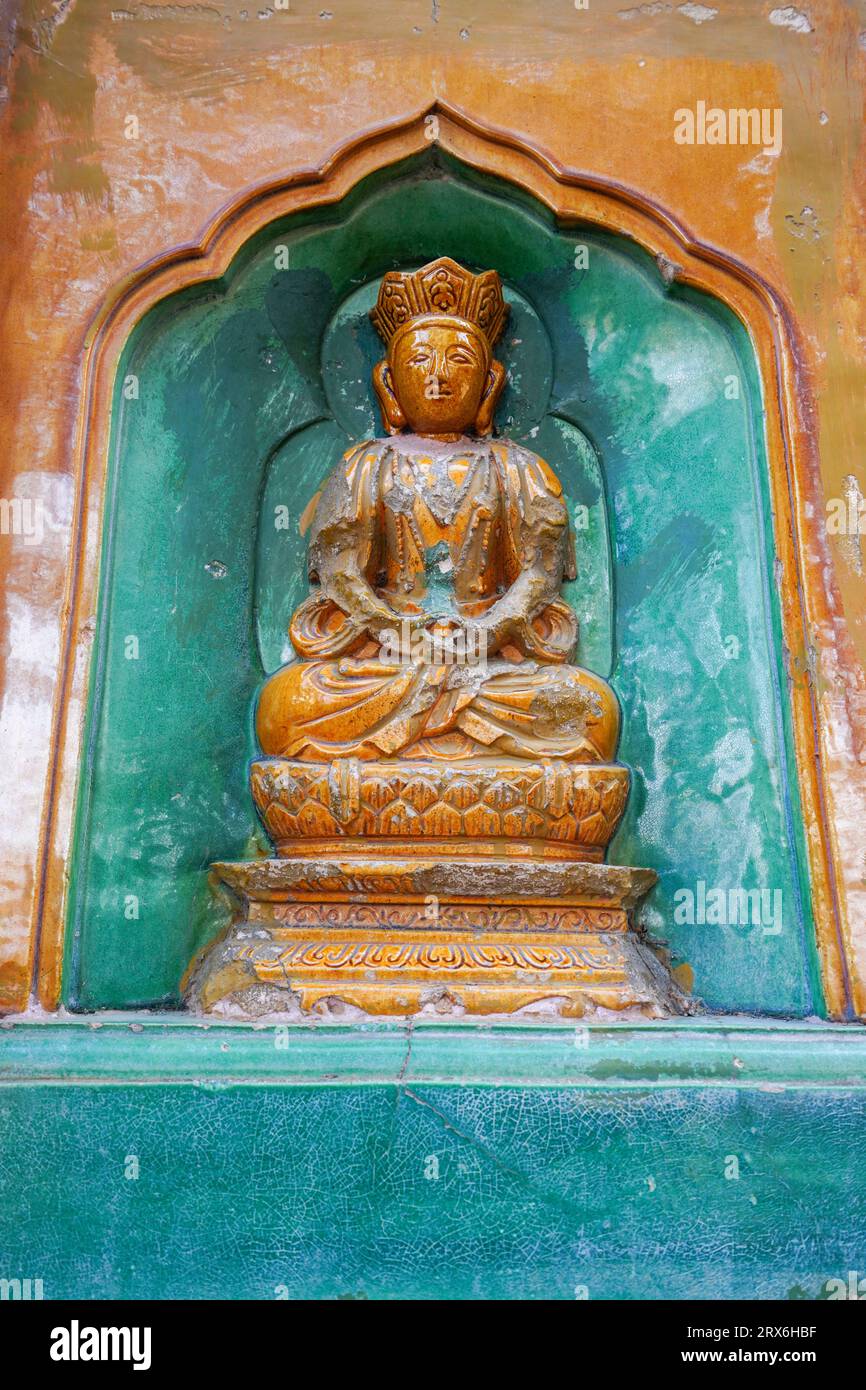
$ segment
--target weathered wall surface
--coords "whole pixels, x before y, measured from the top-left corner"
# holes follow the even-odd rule
[[[129,1024],[9,1023],[0,1066],[0,1100],[7,1118],[6,1170],[36,1178],[7,1182],[0,1212],[0,1248],[6,1277],[43,1279],[45,1299],[106,1298],[377,1299],[818,1299],[862,1266],[866,1245],[866,1189],[862,1137],[865,1109],[859,1030],[784,1024],[772,1040],[758,1030],[653,1027],[595,1030],[588,1048],[575,1047],[572,1029],[515,1024],[466,1031],[435,1023],[302,1029],[285,1049],[275,1045],[274,1030],[225,1025],[167,1027],[152,1018]]]
[[[560,164],[617,180],[667,208],[700,240],[735,256],[765,278],[790,306],[802,358],[803,408],[818,441],[823,499],[849,499],[866,488],[862,448],[866,410],[866,305],[863,288],[866,157],[862,136],[866,16],[845,0],[811,0],[802,12],[749,0],[706,6],[593,0],[581,11],[569,1],[411,0],[375,5],[355,0],[290,0],[290,9],[229,3],[113,4],[108,0],[28,0],[0,24],[0,56],[9,33],[8,95],[0,113],[3,196],[0,212],[0,414],[4,427],[0,496],[41,505],[42,533],[0,535],[0,687],[3,740],[0,807],[0,1004],[20,1009],[30,993],[35,925],[40,914],[39,852],[48,784],[75,494],[72,460],[88,328],[104,301],[137,267],[171,247],[198,241],[205,226],[245,189],[318,164],[349,135],[425,108],[437,97],[548,150]],[[805,662],[836,738],[830,757],[834,794],[829,818],[841,861],[849,921],[866,933],[861,797],[866,759],[866,557],[858,535],[826,535],[824,515],[815,515],[810,551],[835,615],[825,630],[811,632]],[[673,112],[702,102],[719,107],[764,107],[783,112],[783,139],[776,155],[744,146],[677,145]],[[69,634],[75,660],[85,661],[91,626]]]

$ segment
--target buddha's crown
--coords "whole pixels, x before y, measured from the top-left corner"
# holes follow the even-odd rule
[[[401,328],[418,318],[431,315],[453,317],[472,324],[481,331],[492,349],[503,329],[509,310],[503,297],[500,277],[496,271],[488,270],[476,275],[447,257],[441,257],[413,272],[390,271],[383,277],[376,306],[369,314],[373,324],[388,346]]]

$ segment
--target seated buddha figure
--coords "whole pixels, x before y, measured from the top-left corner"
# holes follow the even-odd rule
[[[577,642],[577,618],[560,597],[562,581],[576,574],[568,513],[556,475],[542,459],[517,443],[493,435],[494,415],[506,372],[492,354],[509,313],[496,271],[474,274],[443,257],[412,273],[386,273],[371,318],[387,347],[373,377],[387,435],[357,444],[336,464],[321,493],[311,525],[309,559],[310,594],[293,615],[289,634],[298,657],[271,676],[262,689],[257,712],[257,734],[263,753],[306,761],[487,757],[596,763],[613,760],[620,726],[617,700],[604,680],[570,662]]]

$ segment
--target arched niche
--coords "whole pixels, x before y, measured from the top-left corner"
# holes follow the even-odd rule
[[[587,507],[588,525],[577,532],[581,570],[571,595],[584,628],[579,660],[611,678],[624,712],[620,758],[634,769],[633,795],[610,858],[655,867],[661,879],[646,910],[645,927],[694,978],[695,991],[714,1009],[805,1017],[823,1009],[782,649],[760,375],[753,346],[738,317],[718,299],[677,282],[676,268],[603,225],[560,221],[545,204],[501,177],[431,146],[361,178],[339,198],[273,218],[242,242],[219,275],[174,288],[138,318],[117,361],[107,461],[98,621],[69,903],[64,994],[72,1008],[177,1005],[184,966],[224,920],[206,881],[208,863],[267,851],[246,788],[255,694],[265,674],[287,656],[281,633],[304,586],[303,518],[323,478],[351,437],[377,427],[367,378],[378,347],[364,317],[377,279],[389,267],[416,265],[441,254],[500,271],[516,313],[501,354],[512,375],[497,424],[546,456],[560,473],[572,508]],[[706,920],[709,890],[769,892],[767,921],[737,926]],[[293,525],[276,528],[275,508],[286,505]],[[702,921],[682,920],[685,891]]]

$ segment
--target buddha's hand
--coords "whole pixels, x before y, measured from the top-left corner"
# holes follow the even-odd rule
[[[414,664],[426,666],[476,664],[479,658],[477,635],[471,632],[471,624],[462,622],[450,616],[423,616],[419,619],[414,618],[411,634],[401,633],[401,637],[411,635],[410,658]],[[480,657],[483,661],[483,644],[480,650]]]
[[[441,660],[448,664],[476,666],[483,663],[509,639],[510,625],[490,623],[485,617],[476,619],[470,618],[441,620],[428,626],[426,631],[428,642],[436,641],[429,659],[435,663]]]
[[[372,618],[366,621],[366,631],[379,645],[379,659],[388,664],[428,664],[427,652],[431,644],[429,631],[430,617],[422,613],[399,613],[389,609],[385,613],[379,612]]]

